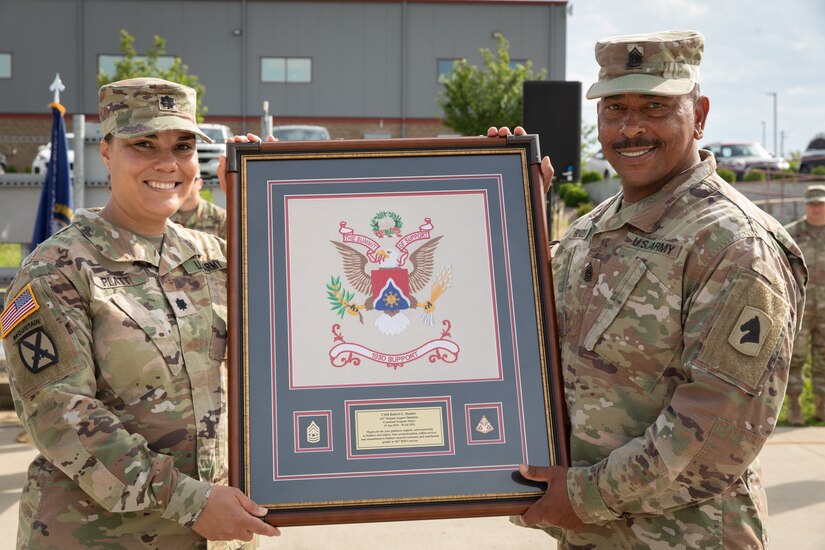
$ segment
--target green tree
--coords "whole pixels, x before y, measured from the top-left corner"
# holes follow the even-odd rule
[[[490,125],[515,127],[520,124],[522,116],[523,94],[523,82],[529,80],[542,80],[547,72],[543,68],[538,74],[534,74],[531,61],[512,65],[509,53],[509,43],[502,34],[496,32],[495,37],[498,43],[497,55],[484,47],[479,50],[483,61],[484,69],[469,64],[466,59],[457,60],[454,64],[452,72],[441,80],[445,88],[439,95],[438,102],[444,113],[444,125],[463,135],[474,135],[485,134]]]
[[[191,87],[197,92],[198,101],[197,108],[197,122],[203,122],[203,116],[208,110],[202,99],[206,88],[199,81],[197,76],[188,74],[188,66],[184,64],[180,57],[174,57],[171,65],[167,68],[160,65],[159,60],[166,55],[165,47],[166,43],[165,39],[157,35],[153,36],[153,46],[148,49],[145,56],[138,55],[134,45],[135,38],[126,29],[120,29],[120,51],[122,58],[115,63],[115,73],[111,76],[101,68],[97,76],[97,87],[119,80],[141,77],[157,77]]]
[[[580,142],[581,160],[582,164],[583,164],[592,158],[598,148],[598,139],[597,124],[590,124],[586,122],[582,122],[581,131],[581,144]]]

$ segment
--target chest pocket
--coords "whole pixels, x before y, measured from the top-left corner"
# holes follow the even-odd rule
[[[643,259],[635,258],[604,305],[595,322],[586,335],[583,343],[586,349],[595,352],[618,369],[618,375],[629,380],[649,393],[656,386],[662,374],[681,346],[681,299],[648,270]]]
[[[183,358],[176,334],[176,328],[171,325],[166,317],[166,312],[162,310],[150,311],[133,296],[119,293],[111,296],[111,302],[136,325],[143,331],[148,341],[136,342],[133,336],[129,346],[128,361],[108,362],[102,370],[110,385],[126,403],[130,404],[155,388],[170,382],[171,377],[179,374],[183,365]]]
[[[569,324],[566,312],[564,301],[568,293],[568,284],[570,267],[572,255],[572,251],[566,249],[556,253],[551,262],[557,322],[560,337],[564,336],[567,332]]]
[[[212,315],[212,322],[209,353],[211,359],[221,362],[227,360],[227,283],[226,270],[222,269],[211,272],[207,274],[207,282],[209,289],[211,299]]]

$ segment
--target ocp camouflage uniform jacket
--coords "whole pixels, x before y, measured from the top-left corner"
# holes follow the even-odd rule
[[[202,198],[199,202],[195,212],[188,217],[180,211],[176,212],[169,220],[180,224],[187,228],[202,231],[219,237],[225,239],[227,238],[226,230],[227,216],[226,210]]]
[[[809,271],[809,279],[806,297],[806,306],[814,311],[825,308],[825,243],[822,239],[825,235],[825,227],[812,227],[804,217],[786,226],[787,231],[798,245],[802,252]]]
[[[224,241],[168,223],[160,253],[148,240],[112,225],[92,211],[78,211],[74,223],[42,244],[28,257],[7,294],[7,306],[20,294],[19,305],[31,298],[38,307],[12,327],[2,327],[16,411],[41,454],[30,465],[20,504],[18,548],[206,548],[206,542],[191,529],[203,508],[213,483],[227,483],[225,406],[226,310],[226,266]]]
[[[571,421],[571,467],[567,477],[569,499],[585,526],[577,532],[555,532],[565,549],[764,548],[765,542],[766,499],[758,474],[757,455],[774,428],[784,396],[792,344],[803,308],[806,271],[799,250],[781,226],[715,175],[715,160],[703,150],[701,162],[668,183],[657,193],[616,212],[620,196],[607,201],[570,227],[554,256],[553,263],[566,401]]]

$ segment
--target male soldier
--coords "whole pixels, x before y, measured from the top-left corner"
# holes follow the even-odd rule
[[[785,227],[802,250],[809,271],[809,279],[802,327],[795,341],[788,382],[787,394],[788,404],[788,423],[795,426],[803,426],[804,422],[800,401],[800,396],[803,390],[803,367],[811,352],[811,368],[812,388],[815,398],[814,418],[818,421],[825,421],[825,293],[825,227],[825,185],[812,185],[805,192],[805,216]]]
[[[170,219],[172,221],[190,229],[198,230],[226,239],[226,225],[227,217],[226,210],[208,201],[202,199],[200,192],[203,186],[203,179],[198,171],[192,190],[181,207]]]
[[[522,476],[549,484],[544,496],[516,521],[547,529],[564,549],[765,548],[767,507],[755,459],[775,425],[785,392],[792,345],[804,301],[806,273],[799,249],[781,226],[717,176],[714,156],[698,148],[709,110],[709,100],[699,94],[698,71],[705,39],[695,31],[670,31],[655,34],[608,38],[596,43],[596,58],[602,70],[586,97],[597,99],[599,139],[606,157],[621,178],[622,191],[571,225],[554,254],[553,267],[566,402],[571,423],[571,467],[520,466]]]

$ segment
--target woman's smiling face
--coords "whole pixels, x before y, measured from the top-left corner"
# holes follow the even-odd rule
[[[114,224],[139,234],[149,236],[162,234],[167,219],[177,211],[188,196],[198,170],[198,160],[195,143],[195,137],[192,133],[176,130],[171,130],[134,138],[113,138],[101,141],[100,152],[111,176],[111,197],[102,214]]]

